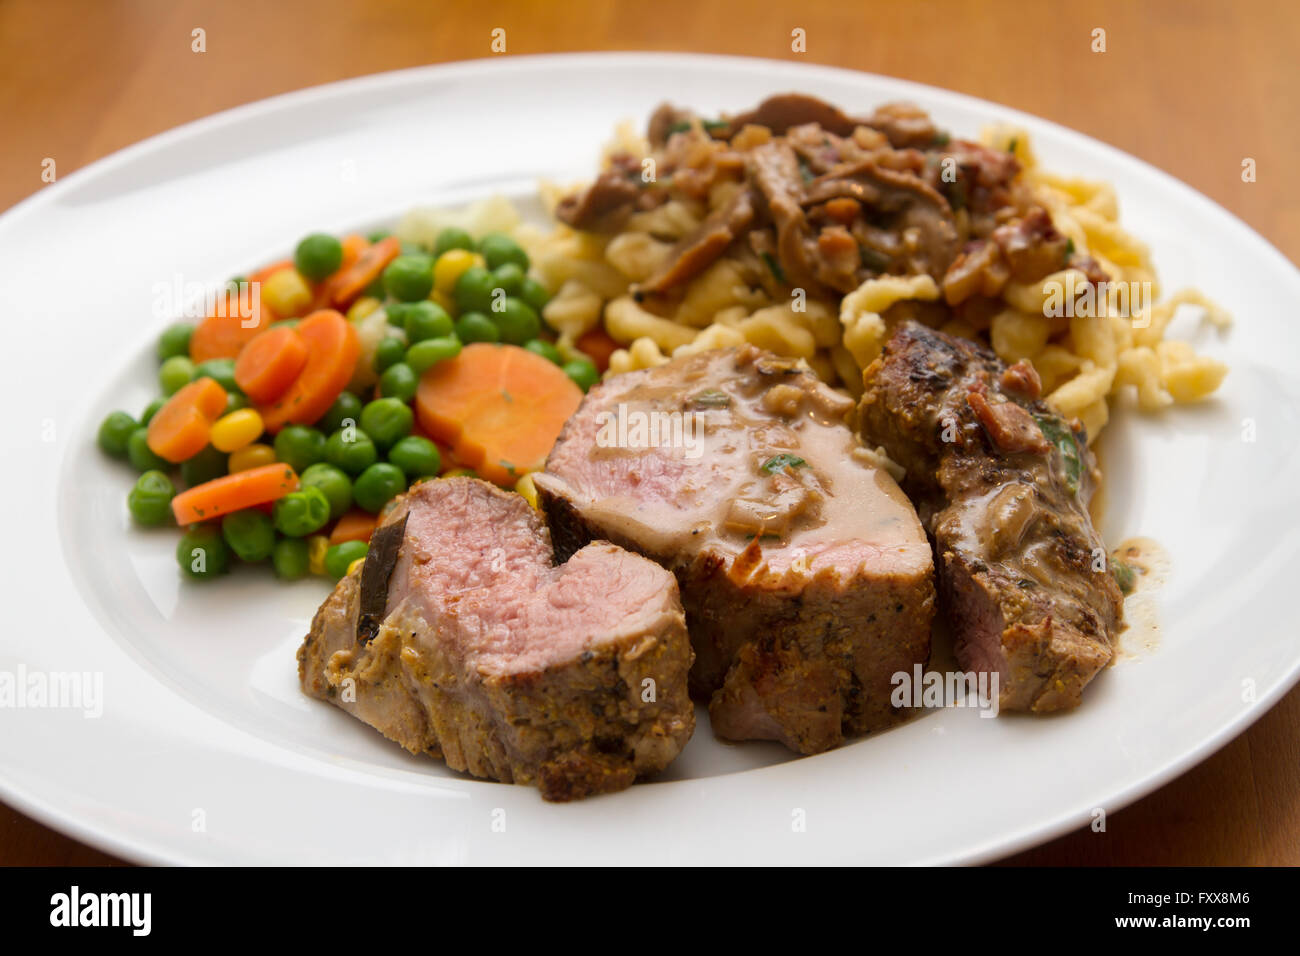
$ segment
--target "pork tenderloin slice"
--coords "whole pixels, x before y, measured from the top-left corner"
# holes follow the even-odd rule
[[[897,329],[874,364],[866,370],[859,418],[864,437],[907,468],[905,487],[919,503],[934,545],[942,604],[953,625],[957,661],[965,669],[998,674],[1000,709],[1048,712],[1078,706],[1084,687],[1113,660],[1118,634],[1123,627],[1122,596],[1106,565],[1106,549],[1087,512],[1097,470],[1081,425],[1067,421],[1038,398],[1039,384],[1031,366],[1006,366],[984,347],[908,322]]]
[[[391,577],[385,618],[373,640],[363,645],[356,640],[360,570],[345,577],[320,609],[298,655],[303,691],[341,707],[410,751],[441,757],[450,768],[501,781],[536,784],[547,800],[566,800],[625,788],[639,776],[659,771],[677,755],[693,731],[694,715],[686,686],[691,654],[675,580],[656,564],[605,542],[593,543],[554,567],[548,534],[535,511],[521,498],[474,479],[454,478],[423,482],[410,491],[383,521],[387,525],[407,518],[403,542]]]
[[[558,553],[565,555],[593,540],[605,539],[653,558],[676,574],[696,659],[690,682],[695,695],[709,701],[714,731],[727,739],[775,739],[802,753],[821,752],[851,736],[888,726],[903,716],[889,705],[890,677],[927,660],[934,599],[931,552],[916,514],[892,478],[869,462],[843,418],[853,405],[797,364],[749,346],[676,359],[663,366],[610,379],[592,389],[561,435],[536,483]],[[662,442],[637,430],[659,415]]]

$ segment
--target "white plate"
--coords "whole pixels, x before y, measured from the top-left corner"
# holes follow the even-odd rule
[[[4,709],[0,748],[3,799],[38,819],[128,859],[175,862],[402,863],[926,863],[983,861],[1089,823],[1170,779],[1239,733],[1294,683],[1300,668],[1293,613],[1300,475],[1296,318],[1300,274],[1242,222],[1174,179],[1105,145],[1036,118],[956,94],[866,74],[764,61],[690,56],[615,54],[506,59],[411,70],[308,90],[222,113],[143,142],[52,185],[0,218],[0,298],[8,341],[4,407],[8,417],[3,570],[7,615],[0,639],[0,672],[103,674],[103,716],[89,719],[76,709]],[[1023,123],[1048,167],[1115,182],[1126,224],[1152,245],[1167,291],[1192,282],[1236,313],[1237,328],[1197,343],[1233,366],[1217,401],[1151,418],[1125,413],[1106,432],[1109,541],[1143,533],[1173,554],[1173,574],[1160,596],[1161,639],[1151,651],[1134,650],[1092,685],[1079,712],[1055,718],[981,720],[972,709],[936,711],[898,729],[813,758],[791,760],[776,746],[722,746],[705,724],[664,780],[570,805],[545,805],[533,789],[477,781],[405,754],[347,715],[298,693],[293,652],[326,588],[318,581],[283,587],[252,568],[206,586],[181,583],[172,558],[176,534],[131,529],[123,502],[131,477],[92,446],[97,421],[114,406],[137,411],[152,397],[155,283],[220,281],[285,253],[303,233],[376,224],[420,203],[455,202],[496,191],[523,197],[541,175],[565,181],[588,177],[616,120],[642,121],[663,98],[709,111],[744,108],[771,91],[804,90],[859,111],[895,98],[913,98],[956,134],[971,135],[990,120]]]

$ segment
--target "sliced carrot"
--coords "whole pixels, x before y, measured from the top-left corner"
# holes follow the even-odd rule
[[[172,498],[172,507],[177,523],[182,526],[210,519],[242,509],[256,507],[276,500],[299,488],[298,477],[289,465],[282,463],[274,463],[221,477],[183,491]]]
[[[346,270],[356,263],[370,246],[368,240],[358,234],[349,234],[341,240],[343,255],[340,266],[336,273]]]
[[[248,342],[241,350],[235,364],[234,377],[241,390],[255,403],[270,404],[289,389],[307,363],[309,350],[306,342],[293,328],[282,326],[263,331]]]
[[[603,327],[598,325],[577,338],[575,345],[578,349],[590,357],[599,372],[603,374],[608,368],[611,355],[622,346],[607,333]]]
[[[331,281],[332,304],[337,308],[345,308],[379,277],[391,261],[399,255],[401,250],[400,241],[393,237],[387,237],[364,250],[353,264],[339,271]]]
[[[243,346],[269,325],[273,318],[269,309],[263,308],[257,285],[248,284],[238,292],[230,292],[218,301],[218,307],[198,324],[191,336],[189,348],[190,359],[196,363],[219,358],[236,358]]]
[[[369,542],[371,536],[377,525],[378,517],[374,515],[359,509],[352,509],[340,517],[329,535],[329,541],[331,545],[354,540]]]
[[[274,434],[287,424],[311,424],[323,416],[350,381],[360,352],[360,342],[355,328],[336,310],[322,310],[313,313],[300,321],[294,329],[308,347],[307,362],[291,386],[272,404],[259,408],[266,428]]]
[[[583,393],[561,369],[546,358],[516,346],[478,343],[466,346],[456,358],[439,362],[422,375],[416,399],[418,417],[425,432],[452,447],[456,459],[497,484],[512,486],[523,473],[540,468],[568,418],[578,409]]]
[[[369,242],[363,237],[354,234],[344,237],[341,241],[343,254],[340,266],[336,271],[314,286],[312,310],[333,307],[335,293],[347,280],[348,272],[370,246]]]
[[[150,420],[146,434],[147,445],[153,452],[171,463],[179,463],[202,451],[208,444],[212,423],[226,410],[227,393],[213,378],[203,377],[182,387],[160,408]]]

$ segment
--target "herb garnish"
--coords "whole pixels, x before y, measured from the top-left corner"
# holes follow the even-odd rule
[[[1050,416],[1036,416],[1034,418],[1046,439],[1059,450],[1062,459],[1065,483],[1071,494],[1077,494],[1082,472],[1082,458],[1077,440],[1071,430],[1063,425],[1060,420]]]
[[[800,457],[787,453],[783,453],[773,457],[767,461],[761,466],[762,470],[770,474],[789,468],[794,468],[806,466],[806,461]]]
[[[880,273],[886,272],[890,264],[890,258],[881,252],[859,243],[860,259],[864,268]]]
[[[782,284],[787,284],[787,279],[779,263],[771,253],[763,252],[761,257],[772,273],[776,280]]]
[[[699,393],[691,398],[691,403],[698,408],[724,408],[729,407],[731,399],[727,393],[715,389],[711,389]]]
[[[1122,593],[1126,595],[1131,594],[1136,586],[1136,570],[1131,566],[1117,559],[1112,558],[1110,569]]]

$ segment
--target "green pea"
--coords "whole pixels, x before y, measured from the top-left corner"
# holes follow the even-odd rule
[[[102,450],[114,457],[123,458],[127,456],[129,440],[134,432],[142,426],[125,411],[113,411],[103,420],[98,431],[97,440]]]
[[[362,296],[372,298],[383,299],[388,296],[382,274],[363,290]]]
[[[383,396],[400,399],[404,403],[409,402],[414,398],[418,384],[418,376],[410,366],[403,361],[391,366],[380,376],[379,383],[380,391]]]
[[[364,431],[354,425],[337,429],[326,441],[325,460],[350,475],[358,475],[378,459],[378,453],[374,442]]]
[[[453,290],[453,298],[460,313],[478,312],[483,313],[489,311],[492,304],[494,281],[492,274],[485,268],[478,266],[472,266],[459,275]]]
[[[228,413],[249,407],[250,403],[246,396],[241,392],[237,390],[229,390],[227,393],[227,401],[225,413]]]
[[[315,423],[315,427],[326,434],[330,434],[342,427],[345,419],[351,419],[354,425],[359,417],[362,406],[361,400],[352,392],[344,391],[339,396],[327,412]]]
[[[406,477],[400,468],[390,463],[378,462],[367,468],[356,480],[353,490],[354,500],[360,508],[373,513],[378,513],[388,501],[406,489]]]
[[[402,240],[400,244],[402,255],[416,256],[421,257],[428,257],[430,250],[424,243],[414,240]]]
[[[222,536],[228,546],[241,560],[251,563],[263,561],[272,555],[276,540],[276,535],[272,519],[258,509],[247,509],[225,515],[221,522]]]
[[[519,244],[512,238],[502,233],[490,233],[483,236],[479,243],[479,252],[483,255],[489,269],[495,269],[506,263],[515,263],[526,273],[530,264],[528,256]]]
[[[309,546],[305,540],[300,538],[280,538],[275,542],[272,552],[272,566],[275,574],[283,580],[299,580],[307,575],[310,567]]]
[[[401,361],[405,355],[406,345],[402,339],[393,336],[389,336],[381,340],[376,348],[375,355],[375,366],[376,372],[381,373],[393,365]]]
[[[468,232],[460,228],[448,227],[440,231],[436,238],[434,252],[437,257],[452,249],[463,249],[471,252],[475,250],[474,241]]]
[[[519,296],[521,292],[525,275],[524,271],[515,262],[506,262],[493,270],[494,286],[504,290],[507,296]]]
[[[391,235],[390,231],[381,229],[373,231],[367,235],[367,241],[372,244],[377,243],[387,238]]]
[[[371,438],[378,448],[386,450],[411,431],[413,423],[413,413],[406,401],[396,397],[384,397],[367,403],[362,410],[360,421],[362,428]]]
[[[466,344],[478,342],[487,342],[494,343],[500,341],[500,331],[495,323],[486,315],[480,312],[466,312],[460,316],[455,325],[455,334],[460,341]]]
[[[508,297],[504,300],[504,307],[499,311],[495,311],[492,316],[500,331],[502,341],[512,344],[521,345],[537,337],[541,329],[540,320],[536,312],[521,299]]]
[[[300,320],[296,318],[291,318],[287,319],[283,319],[272,322],[267,327],[268,329],[281,327],[294,328],[298,325]]]
[[[190,339],[194,329],[193,325],[186,323],[178,323],[168,327],[162,332],[158,340],[156,352],[160,362],[176,356],[188,357]]]
[[[209,524],[197,524],[191,526],[182,536],[177,546],[176,555],[182,570],[190,576],[199,579],[215,578],[227,570],[229,563],[229,550],[218,528]]]
[[[208,445],[200,452],[180,464],[181,478],[188,489],[228,474],[228,455],[218,450],[213,445]]]
[[[550,294],[542,283],[530,277],[526,277],[521,286],[519,297],[540,314],[550,299]]]
[[[296,248],[294,258],[296,268],[301,275],[312,281],[320,281],[338,270],[342,264],[343,254],[342,245],[336,237],[326,234],[316,233],[308,236],[301,241]]]
[[[403,254],[394,259],[385,270],[383,274],[384,288],[388,294],[399,301],[410,302],[426,299],[433,289],[433,261],[428,255],[419,255]]]
[[[583,358],[569,361],[563,365],[563,370],[584,392],[588,390],[599,381],[600,376],[594,364],[588,359]]]
[[[166,474],[159,470],[149,470],[141,474],[128,496],[128,507],[135,521],[145,526],[156,526],[165,523],[171,515],[170,503],[175,493],[174,485]]]
[[[164,395],[169,396],[194,380],[195,366],[186,356],[176,355],[165,360],[159,368],[158,380]]]
[[[453,323],[451,318],[442,307],[429,300],[424,300],[409,306],[404,317],[404,328],[408,343],[415,343],[425,339],[448,336],[452,333]]]
[[[127,457],[131,465],[139,472],[154,470],[165,471],[171,467],[170,463],[158,456],[147,445],[147,428],[140,426],[133,431],[127,441]]]
[[[524,348],[529,351],[539,355],[558,365],[564,365],[563,360],[558,350],[553,344],[542,339],[535,338],[525,343]]]
[[[461,342],[453,334],[445,337],[429,338],[416,343],[407,350],[405,357],[406,364],[418,375],[422,375],[424,371],[441,361],[455,357],[461,350]]]
[[[227,392],[240,390],[234,378],[234,359],[220,358],[207,360],[194,367],[193,380],[205,377],[213,378]]]
[[[436,476],[441,469],[440,453],[436,445],[428,439],[413,434],[397,441],[388,452],[388,460],[402,471],[411,480]]]
[[[316,532],[328,522],[330,514],[330,502],[318,487],[309,486],[290,493],[276,500],[273,509],[273,521],[275,529],[290,537],[302,537]]]
[[[325,458],[326,439],[323,433],[314,428],[301,425],[288,425],[275,436],[274,448],[277,461],[288,464],[299,475],[309,466]]]
[[[300,487],[316,487],[326,496],[330,505],[330,520],[337,519],[352,506],[352,483],[349,477],[338,467],[325,462],[319,462],[308,467],[300,476]]]
[[[338,580],[344,577],[353,561],[365,557],[368,551],[368,546],[366,542],[354,540],[339,543],[328,548],[326,552],[324,562],[326,571],[333,579]]]
[[[141,415],[140,424],[147,426],[154,416],[166,403],[166,398],[158,397],[153,400],[144,410]]]

